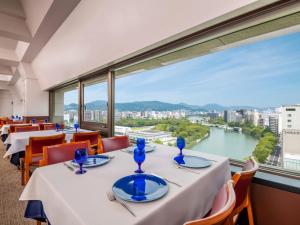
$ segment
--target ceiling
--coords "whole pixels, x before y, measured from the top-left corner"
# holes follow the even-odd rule
[[[44,0],[40,1],[32,0],[0,0],[0,84],[1,82],[0,89],[14,84],[18,80],[21,75],[18,68],[21,63],[31,63],[51,37],[74,9],[81,0]]]

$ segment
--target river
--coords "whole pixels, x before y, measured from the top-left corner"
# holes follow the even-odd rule
[[[258,140],[248,135],[242,133],[225,131],[224,129],[214,127],[210,127],[210,136],[194,146],[192,149],[193,150],[210,153],[220,155],[227,156],[233,159],[243,160],[246,157],[250,156],[256,145]]]

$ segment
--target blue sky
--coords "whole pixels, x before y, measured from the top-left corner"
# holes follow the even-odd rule
[[[188,104],[201,105],[215,103],[228,106],[233,105],[245,105],[261,107],[278,106],[285,104],[291,104],[300,103],[300,33],[293,33],[288,35],[244,45],[237,47],[228,49],[185,61],[148,71],[142,72],[118,79],[116,82],[116,102],[148,101],[152,100],[156,100],[173,103],[179,103],[183,102]],[[95,94],[89,94],[88,102],[100,99],[105,100],[106,94],[101,97],[101,93],[106,92],[104,88],[95,87],[90,88],[90,92]],[[72,94],[66,94],[65,103],[69,103],[75,100]]]

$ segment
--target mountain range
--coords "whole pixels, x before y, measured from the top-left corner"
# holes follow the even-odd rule
[[[249,106],[224,106],[217,104],[208,104],[200,106],[196,105],[192,105],[181,103],[176,104],[163,102],[159,101],[135,101],[137,102],[117,103],[115,105],[115,109],[118,111],[172,111],[177,110],[200,111],[206,112],[213,111],[218,111],[218,112],[226,110],[249,109],[253,109],[262,110],[267,108],[261,108]],[[85,104],[86,110],[107,110],[107,102],[102,100],[96,100],[98,101],[93,101]],[[64,106],[65,110],[74,110],[78,108],[78,104],[72,103]]]

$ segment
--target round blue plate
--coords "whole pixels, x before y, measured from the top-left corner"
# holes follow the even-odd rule
[[[156,146],[148,145],[145,146],[145,151],[146,153],[154,151],[156,148]],[[128,152],[133,153],[134,152],[134,148],[136,147],[130,147],[126,149]]]
[[[184,155],[183,158],[178,156],[177,156],[173,159],[175,163],[180,165],[180,166],[192,168],[203,168],[208,167],[212,165],[212,163],[211,161],[206,159],[202,157],[192,156],[188,155]]]
[[[165,180],[162,179],[153,175],[145,174],[134,174],[122,178],[116,181],[113,186],[112,190],[115,196],[126,201],[135,202],[148,202],[156,200],[162,198],[168,191],[168,185]]]
[[[102,155],[95,155],[93,156],[89,156],[87,161],[83,164],[83,168],[95,167],[100,166],[104,164],[105,164],[110,161],[110,158],[108,156]],[[78,163],[75,162],[75,160],[72,160],[71,163],[75,166],[79,167]]]

